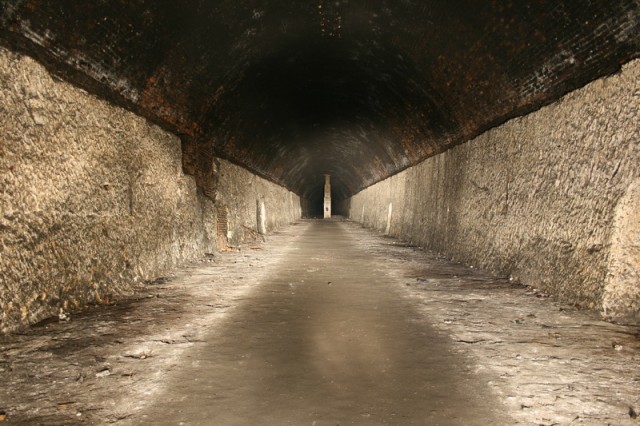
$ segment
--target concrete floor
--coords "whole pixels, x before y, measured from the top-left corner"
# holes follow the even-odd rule
[[[342,220],[302,221],[270,237],[267,244],[254,244],[187,266],[172,277],[152,283],[116,305],[95,308],[66,322],[48,321],[22,334],[0,338],[0,419],[13,424],[82,424],[305,425],[361,425],[592,424],[637,424],[640,343],[636,329],[602,322],[593,313],[577,311],[549,300],[543,293],[450,262]]]
[[[311,223],[286,259],[252,295],[241,302],[222,327],[203,338],[206,342],[186,357],[181,368],[169,377],[168,390],[158,397],[143,418],[150,423],[244,425],[442,424],[487,425],[505,423],[497,412],[504,411],[489,389],[478,382],[465,365],[465,360],[451,351],[451,344],[426,323],[416,320],[417,314],[409,302],[403,300],[384,274],[384,265],[368,255],[339,221],[319,221]]]

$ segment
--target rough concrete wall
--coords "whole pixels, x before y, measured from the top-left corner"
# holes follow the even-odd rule
[[[54,81],[44,68],[29,58],[1,49],[0,54],[0,130],[2,134],[0,145],[1,212],[0,217],[0,278],[1,332],[36,321],[61,311],[70,311],[90,302],[105,303],[117,295],[130,291],[136,281],[155,278],[173,268],[178,262],[215,250],[215,227],[212,202],[198,194],[194,180],[182,174],[180,144],[178,138],[165,132],[133,114],[111,106],[65,83]]]
[[[606,315],[619,316],[629,312],[638,314],[640,310],[640,179],[636,179],[629,187],[616,206],[608,265],[608,271],[603,301],[603,308]]]
[[[0,332],[6,332],[55,314],[66,313],[90,303],[106,303],[121,294],[130,292],[136,283],[163,275],[182,261],[199,257],[216,249],[216,209],[214,203],[197,189],[194,179],[183,174],[179,139],[131,113],[103,102],[68,84],[52,79],[45,69],[30,58],[0,48]],[[245,199],[262,195],[269,206],[284,205],[295,197],[275,185],[252,177],[250,173],[225,163],[220,181],[232,210],[254,215],[255,224],[256,204],[244,206]],[[266,221],[268,229],[293,219],[289,213],[278,216],[282,210],[272,208]],[[240,205],[234,205],[234,196],[239,196]]]
[[[638,215],[637,190],[631,187],[640,175],[640,60],[626,65],[620,74],[596,81],[566,96],[554,104],[493,129],[465,144],[457,147],[364,190],[350,200],[350,218],[377,229],[386,230],[390,203],[392,211],[389,233],[466,263],[513,276],[526,284],[545,289],[562,300],[590,308],[606,309],[608,316],[637,318],[640,314]]]
[[[225,160],[219,159],[216,165],[218,179],[215,197],[216,205],[227,210],[228,228],[227,237],[228,243],[234,245],[249,239],[255,239],[258,234],[266,234],[282,226],[293,222],[301,217],[301,207],[300,198],[292,192]]]

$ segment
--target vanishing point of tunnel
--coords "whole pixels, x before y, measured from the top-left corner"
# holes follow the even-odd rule
[[[640,407],[640,125],[640,1],[496,1],[334,0],[297,1],[3,0],[0,9],[0,424],[133,424],[308,425],[638,424]]]

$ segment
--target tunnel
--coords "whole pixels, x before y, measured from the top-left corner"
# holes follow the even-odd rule
[[[559,424],[638,424],[640,331],[640,1],[516,1],[316,0],[312,1],[132,0],[79,1],[4,0],[0,5],[0,376],[0,423],[15,424]]]

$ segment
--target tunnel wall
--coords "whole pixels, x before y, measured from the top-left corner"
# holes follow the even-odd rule
[[[443,254],[458,261],[514,277],[523,283],[543,290],[564,301],[588,308],[602,309],[607,316],[637,321],[640,314],[640,231],[640,214],[637,200],[640,172],[640,60],[625,65],[621,73],[596,81],[533,113],[510,121],[466,143],[369,187],[348,200],[349,215],[351,219]]]
[[[136,285],[168,273],[181,262],[215,252],[218,245],[217,205],[197,188],[194,179],[182,172],[181,146],[179,138],[120,108],[114,107],[66,83],[53,79],[44,68],[30,58],[0,48],[0,296],[0,332],[8,332],[56,314],[65,314],[92,303],[109,303],[120,295],[131,292]],[[257,229],[256,197],[263,196],[268,205],[267,231],[293,219],[299,212],[299,200],[287,190],[264,180],[235,165],[223,163],[216,183],[221,200],[226,201],[230,214],[230,233],[245,227]]]
[[[299,197],[287,189],[277,185],[223,159],[218,159],[215,166],[218,175],[215,198],[217,208],[226,210],[227,220],[226,243],[230,246],[253,240],[262,240],[264,235],[282,226],[293,222],[300,218],[302,205]]]

